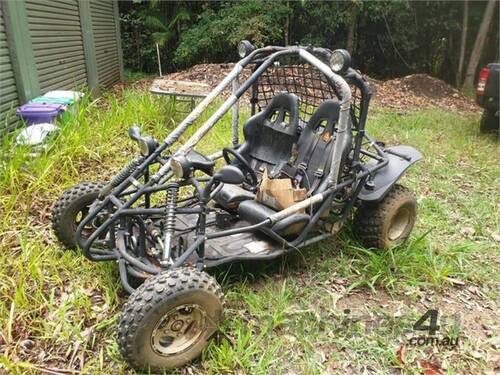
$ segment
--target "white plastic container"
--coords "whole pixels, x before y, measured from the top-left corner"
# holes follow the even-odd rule
[[[84,95],[84,93],[75,91],[67,90],[53,90],[55,91],[50,91],[43,95],[43,97],[50,98],[58,98],[69,99],[73,99],[75,102],[80,100]]]

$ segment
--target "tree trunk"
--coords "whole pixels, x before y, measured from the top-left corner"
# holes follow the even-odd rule
[[[285,46],[288,46],[290,43],[290,29],[289,31],[290,25],[290,5],[288,0],[286,4],[287,6],[287,13],[285,21],[284,34],[284,38]]]
[[[460,49],[459,62],[458,70],[456,76],[456,86],[459,88],[462,82],[463,66],[466,46],[466,42],[468,29],[468,16],[469,4],[468,0],[464,0],[462,30]]]
[[[354,3],[350,19],[350,22],[348,26],[347,45],[346,47],[348,51],[352,54],[354,50],[355,41],[355,37],[356,27],[358,15],[358,7]]]
[[[494,13],[494,9],[496,4],[496,0],[488,0],[481,24],[479,29],[469,61],[467,69],[463,86],[464,89],[473,89],[475,74],[481,55],[485,42],[486,38]]]

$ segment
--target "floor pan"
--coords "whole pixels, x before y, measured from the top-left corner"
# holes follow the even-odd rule
[[[283,255],[287,250],[283,245],[271,239],[265,235],[259,232],[253,233],[243,233],[207,240],[205,243],[205,263],[207,267],[213,267],[228,262],[248,260],[271,259]],[[193,227],[196,223],[197,215],[178,215],[177,218],[176,228],[181,230]],[[235,222],[230,226],[224,229],[218,228],[213,224],[207,227],[207,234],[250,225],[249,223],[240,220]],[[194,229],[186,234],[188,245],[194,241]],[[207,215],[207,223],[215,222],[215,214]],[[189,261],[193,262],[197,260],[194,255]]]

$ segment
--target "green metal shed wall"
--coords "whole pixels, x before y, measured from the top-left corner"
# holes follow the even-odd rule
[[[58,89],[80,89],[87,84],[85,58],[79,12],[79,6],[77,1],[67,0],[25,0],[28,19],[29,31],[32,43],[36,68],[40,85],[41,93]]]
[[[10,130],[10,128],[14,126],[16,119],[13,109],[19,104],[17,90],[14,73],[10,57],[3,17],[3,6],[0,2],[0,133]]]
[[[85,86],[97,91],[100,87],[108,87],[122,79],[123,71],[118,9],[117,0],[0,0],[0,134],[5,131],[5,119],[8,110],[50,90],[63,89],[81,89]]]
[[[114,23],[119,21],[114,18],[116,2],[110,1],[92,0],[90,4],[93,34],[94,40],[97,65],[98,78],[99,84],[106,86],[120,80],[121,63],[120,62],[120,49],[116,42],[117,32],[117,25]]]

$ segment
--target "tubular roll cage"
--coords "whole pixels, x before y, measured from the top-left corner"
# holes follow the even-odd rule
[[[255,50],[236,64],[232,70],[220,83],[168,136],[149,156],[136,158],[126,166],[102,189],[97,200],[91,207],[87,216],[82,220],[77,229],[76,238],[86,257],[92,261],[118,260],[121,277],[125,287],[131,289],[125,277],[127,269],[132,275],[141,277],[161,272],[164,268],[126,252],[125,218],[132,216],[140,219],[138,225],[144,227],[144,222],[140,216],[160,216],[166,213],[165,207],[150,207],[150,197],[152,193],[169,190],[173,185],[192,185],[199,195],[200,208],[176,207],[175,213],[199,214],[199,218],[195,241],[168,266],[173,268],[182,265],[196,250],[203,263],[205,240],[259,230],[282,244],[285,250],[305,246],[329,237],[334,233],[323,233],[308,239],[307,235],[323,214],[331,205],[335,198],[345,187],[353,186],[352,192],[342,210],[339,221],[344,220],[362,188],[373,173],[387,165],[388,159],[384,150],[367,135],[364,130],[371,93],[368,86],[359,73],[350,68],[342,76],[333,72],[325,62],[331,53],[329,49],[298,46],[283,47],[271,46]],[[197,178],[175,183],[167,182],[173,175],[170,166],[171,158],[190,151],[228,110],[232,108],[232,142],[235,147],[238,143],[238,101],[247,90],[257,83],[259,76],[279,58],[296,54],[303,60],[317,69],[323,74],[340,99],[340,112],[327,189],[272,215],[260,223],[213,233],[205,233],[207,206],[211,194],[198,183],[209,179]],[[311,219],[295,240],[289,242],[270,228],[273,224],[302,210],[314,206],[319,208],[312,214]],[[191,138],[174,153],[166,157],[161,157],[199,117],[230,83],[232,86],[232,93],[219,108],[194,134]],[[342,152],[353,122],[357,131],[352,152],[351,173],[343,181],[339,181],[342,172],[341,159]],[[82,237],[82,230],[96,219],[106,208],[108,216],[86,240]],[[361,91],[359,117],[355,118],[351,104],[351,90],[349,83]],[[239,73],[252,62],[256,65],[250,77],[243,83],[239,84]],[[94,242],[108,232],[110,249],[92,248]],[[364,155],[375,161],[367,166],[360,162],[360,155]],[[363,139],[367,139],[375,153],[362,149]],[[151,175],[149,166],[158,162],[161,166],[155,174]],[[144,195],[144,207],[131,207]],[[221,151],[209,156],[211,160],[220,159]],[[138,178],[144,178],[144,183],[139,183]],[[145,248],[144,242],[140,247]]]

